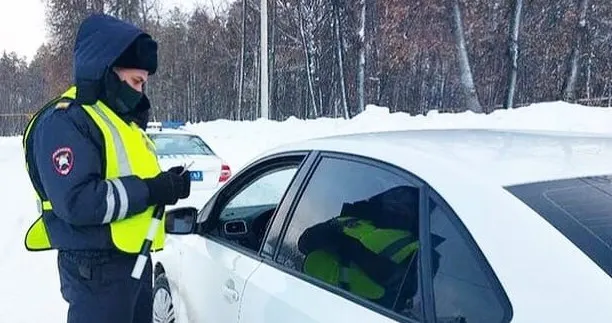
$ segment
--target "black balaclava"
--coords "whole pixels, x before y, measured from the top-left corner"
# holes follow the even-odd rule
[[[105,90],[101,94],[101,100],[105,102],[112,110],[121,115],[129,114],[135,111],[144,95],[144,94],[132,88],[127,82],[120,80],[119,76],[110,68],[105,74],[103,82],[104,82],[103,89]]]
[[[107,70],[102,81],[102,90],[99,98],[121,117],[126,121],[135,121],[141,128],[145,129],[149,118],[150,103],[145,94],[134,89],[127,83],[121,80],[117,74],[113,69],[114,67],[133,68],[143,69],[148,71],[150,75],[155,74],[157,67],[157,44],[150,36],[143,34],[137,38]]]

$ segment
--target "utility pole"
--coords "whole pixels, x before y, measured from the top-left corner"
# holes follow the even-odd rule
[[[269,93],[268,89],[269,85],[268,80],[268,19],[267,15],[268,11],[268,7],[267,0],[261,0],[260,11],[261,15],[260,20],[260,40],[261,54],[260,56],[261,60],[260,67],[261,65],[260,75],[261,79],[260,86],[261,93],[260,97],[261,101],[260,103],[261,107],[261,118],[269,119],[268,106],[269,108],[268,97]]]

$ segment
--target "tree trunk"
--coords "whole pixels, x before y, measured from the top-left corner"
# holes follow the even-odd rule
[[[242,0],[242,39],[240,59],[239,86],[238,93],[237,116],[237,120],[242,120],[242,107],[244,83],[244,64],[245,60],[246,40],[246,26],[247,4],[247,0]]]
[[[574,38],[572,49],[569,60],[568,75],[564,83],[563,99],[568,102],[575,102],[576,86],[580,61],[580,49],[582,45],[584,37],[587,32],[587,20],[588,0],[581,0],[580,5],[580,14]]]
[[[347,102],[346,88],[344,76],[344,62],[343,57],[342,38],[340,30],[340,21],[339,4],[337,0],[335,0],[333,4],[334,16],[334,26],[336,42],[337,54],[337,60],[339,72],[340,90],[341,94],[342,106],[345,120],[350,118]]]
[[[303,7],[303,0],[300,0],[298,4],[298,9],[300,30],[305,56],[306,65],[306,69],[309,91],[313,108],[314,118],[317,118],[318,112],[314,88],[312,73],[312,66],[311,55],[307,41],[304,28],[304,18],[302,13],[304,8]]]
[[[358,74],[358,108],[361,113],[365,110],[365,68],[366,60],[365,56],[366,52],[365,33],[366,25],[366,0],[360,0],[360,27],[358,32],[359,44],[359,51]]]
[[[507,88],[507,95],[505,104],[505,108],[508,109],[513,108],[514,104],[514,99],[516,88],[516,84],[518,67],[519,51],[518,40],[520,28],[521,15],[522,15],[523,0],[514,0],[513,18],[510,24],[510,41],[509,46],[510,64]]]
[[[377,0],[373,0],[374,3],[371,6],[373,14],[372,23],[373,21],[373,35],[370,37],[373,39],[374,47],[374,51],[373,49],[374,56],[373,60],[376,67],[375,70],[376,77],[373,79],[376,83],[376,91],[375,96],[376,104],[380,105],[382,85],[381,87],[381,80],[383,76],[381,68],[381,61],[380,44],[381,40],[380,29],[379,5]]]
[[[455,39],[455,44],[457,51],[460,74],[461,81],[461,85],[464,95],[466,104],[468,109],[476,113],[480,113],[484,112],[480,103],[474,82],[469,59],[462,23],[461,11],[459,5],[459,0],[449,0],[453,35]]]
[[[256,80],[257,86],[256,85],[257,93],[256,101],[251,106],[251,120],[255,120],[258,118],[261,111],[261,93],[260,89],[261,85],[261,77],[256,77],[261,71],[260,65],[261,63],[261,59],[260,55],[261,51],[254,51],[254,55],[253,74]]]
[[[269,92],[271,96],[270,103],[270,115],[274,116],[276,112],[276,72],[275,68],[276,62],[276,37],[275,39],[276,31],[277,7],[277,0],[273,0],[272,16],[271,25],[271,42],[270,51],[271,49],[270,58],[270,70],[271,76],[269,80]],[[272,117],[273,120],[277,118]]]

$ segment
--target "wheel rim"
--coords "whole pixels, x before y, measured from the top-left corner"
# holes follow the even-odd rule
[[[154,296],[153,305],[153,321],[157,323],[168,323],[175,322],[174,310],[170,293],[164,288],[159,288],[156,292]]]

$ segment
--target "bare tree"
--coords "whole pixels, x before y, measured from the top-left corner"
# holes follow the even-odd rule
[[[504,108],[509,109],[514,106],[514,99],[516,88],[516,84],[518,68],[519,50],[518,40],[523,4],[523,0],[514,0],[514,5],[512,19],[510,22],[509,53],[510,58],[508,82],[507,89],[507,95]]]
[[[270,51],[269,58],[270,62],[269,66],[270,70],[269,86],[268,86],[270,95],[269,106],[270,111],[268,115],[273,116],[276,112],[277,114],[276,107],[277,109],[276,100],[276,49],[277,9],[277,0],[272,0],[272,10],[270,32]]]
[[[247,5],[247,0],[242,0],[242,39],[240,56],[239,83],[238,95],[237,112],[237,120],[242,120],[241,110],[242,112],[242,101],[244,86],[244,64],[245,60],[246,40],[246,27]]]
[[[366,0],[359,0],[360,14],[358,35],[359,51],[358,76],[358,108],[360,112],[365,111],[365,79],[366,57],[366,43],[365,39],[366,27]]]
[[[298,0],[298,17],[300,28],[300,35],[301,35],[304,52],[305,60],[305,68],[307,76],[308,81],[309,93],[310,93],[313,115],[314,118],[318,117],[318,113],[317,102],[315,95],[314,77],[315,73],[315,65],[312,58],[313,54],[313,37],[312,32],[309,27],[308,30],[305,26],[305,20],[304,13],[307,9],[305,7],[304,0]]]
[[[480,103],[474,82],[468,53],[466,44],[465,35],[463,29],[463,23],[459,4],[459,0],[447,0],[450,7],[450,12],[452,25],[452,29],[455,40],[455,44],[457,52],[460,74],[461,84],[467,108],[477,113],[481,113],[484,112]]]
[[[347,101],[345,80],[344,77],[344,65],[342,40],[342,36],[340,30],[340,15],[339,4],[338,0],[334,0],[333,4],[334,16],[334,22],[335,40],[337,52],[337,57],[339,76],[340,88],[343,112],[344,119],[348,119],[350,118],[348,106]]]
[[[575,99],[576,91],[576,86],[580,62],[581,50],[587,31],[587,22],[588,0],[580,0],[579,15],[574,36],[574,40],[570,56],[568,62],[568,72],[563,91],[563,99],[572,103]]]

